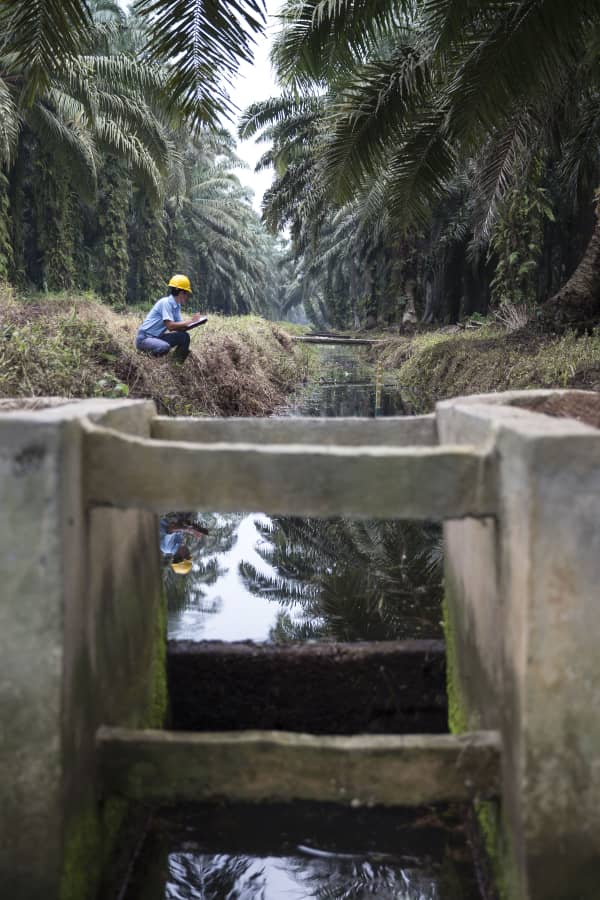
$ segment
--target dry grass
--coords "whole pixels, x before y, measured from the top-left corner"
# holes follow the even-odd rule
[[[533,388],[566,388],[571,387],[600,390],[600,332],[591,335],[577,336],[571,333],[559,337],[549,338],[523,331],[508,333],[503,329],[487,326],[472,332],[449,333],[433,332],[415,337],[408,347],[405,338],[390,342],[382,349],[385,369],[398,368],[398,380],[403,394],[417,412],[430,411],[438,400],[469,394]]]
[[[118,396],[153,399],[161,413],[205,415],[266,415],[281,402],[287,391],[304,376],[307,357],[280,326],[255,317],[224,318],[210,315],[208,324],[191,332],[192,351],[184,366],[176,364],[171,354],[165,357],[153,357],[136,352],[134,342],[141,316],[115,313],[112,309],[87,296],[65,295],[19,299],[10,288],[0,287],[0,397],[36,397],[57,395],[65,397]]]

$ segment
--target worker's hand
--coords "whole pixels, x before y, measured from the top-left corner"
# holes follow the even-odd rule
[[[207,321],[207,317],[200,313],[199,313],[192,317],[190,321],[191,324],[203,324]]]

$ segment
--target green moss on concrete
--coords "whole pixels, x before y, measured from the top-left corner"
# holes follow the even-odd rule
[[[511,853],[506,841],[506,830],[503,825],[501,814],[500,805],[497,801],[475,801],[474,807],[484,853],[487,859],[491,878],[499,900],[520,900]],[[446,670],[448,705],[448,721],[450,733],[457,734],[468,731],[470,727],[467,706],[460,684],[458,655],[455,624],[453,620],[449,599],[447,594],[442,602],[443,616],[443,624],[446,647]]]
[[[503,825],[500,804],[496,801],[476,801],[474,806],[478,824],[488,862],[490,867],[492,880],[499,900],[520,900],[522,894],[518,885],[511,849],[508,845],[506,836],[507,832]]]
[[[167,641],[167,600],[165,591],[162,590],[155,620],[155,627],[152,660],[150,670],[150,677],[151,689],[149,706],[144,725],[148,728],[163,728],[166,722],[168,709],[168,693],[166,669]]]
[[[91,797],[88,802],[87,807],[73,818],[68,827],[64,846],[63,865],[59,896],[60,900],[93,900],[97,892],[102,874],[109,863],[115,848],[118,835],[128,807],[128,802],[121,798],[115,797],[106,799],[99,810]]]
[[[448,701],[448,725],[451,733],[457,734],[467,731],[469,727],[466,706],[461,692],[458,674],[458,663],[455,632],[447,596],[445,596],[442,603],[443,621],[446,649],[446,682]]]
[[[72,820],[67,831],[63,856],[63,869],[60,887],[60,900],[86,900],[94,895],[100,877],[102,837],[100,821],[94,808],[90,808]]]
[[[108,797],[100,803],[91,795],[82,805],[81,810],[72,816],[67,828],[65,839],[59,900],[91,900],[95,897],[103,875],[108,870],[116,848],[120,831],[129,808],[129,801],[119,797]],[[138,727],[164,728],[167,712],[166,648],[167,620],[167,604],[165,592],[161,591],[159,604],[156,610],[150,664],[143,676],[147,686],[145,703],[136,686],[131,700],[138,694],[138,710],[133,710],[133,716],[139,723]]]

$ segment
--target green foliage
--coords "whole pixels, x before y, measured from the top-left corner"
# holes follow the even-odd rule
[[[121,162],[116,157],[108,156],[99,173],[99,190],[97,208],[98,235],[93,258],[93,280],[96,291],[104,298],[114,303],[123,302],[127,295],[127,280],[129,265],[129,257],[127,243],[127,206],[126,199],[129,195],[130,185],[126,172]]]
[[[0,111],[6,114],[0,129],[0,160],[9,163],[7,191],[0,182],[0,213],[9,211],[0,228],[0,272],[23,284],[32,283],[45,290],[92,288],[115,305],[153,301],[163,294],[172,271],[187,271],[202,291],[202,307],[230,313],[260,311],[268,315],[281,315],[283,271],[279,268],[280,244],[266,233],[232,170],[238,163],[226,132],[193,127],[184,117],[184,106],[197,117],[199,106],[189,98],[180,106],[173,99],[174,82],[188,64],[173,69],[152,64],[141,46],[151,38],[141,17],[127,16],[116,4],[93,2],[84,37],[80,36],[58,65],[48,67],[26,106],[20,106],[19,89],[26,85],[29,71],[17,61],[8,81],[3,79],[3,46],[0,40]],[[252,0],[236,7],[240,21],[224,3],[215,19],[212,12],[192,2],[178,5],[178,10],[213,23],[222,35],[200,36],[222,64],[217,45],[244,35],[243,7],[251,18],[261,5]],[[167,1],[153,4],[152,52],[160,55],[162,10],[170,8]],[[248,45],[240,45],[227,62],[231,66],[248,51]],[[49,8],[47,20],[37,22],[40,28],[50,27],[53,11]],[[2,238],[12,216],[12,242]],[[175,42],[188,39],[179,31],[169,36]],[[193,69],[197,58],[189,57]]]
[[[506,196],[491,235],[488,254],[495,259],[495,273],[491,283],[493,301],[497,306],[509,303],[533,307],[537,299],[538,285],[538,269],[543,246],[544,223],[555,219],[547,190],[540,185],[543,168],[541,161],[537,159],[532,167],[532,172],[526,185],[511,190]]]
[[[103,395],[113,396],[117,382],[108,380],[103,391],[98,373],[112,348],[111,340],[98,322],[81,320],[73,307],[64,318],[57,316],[50,318],[43,317],[23,322],[15,315],[12,324],[5,329],[0,345],[0,393],[4,396],[49,396],[80,397]]]
[[[288,334],[279,327],[257,317],[227,318],[211,315],[207,326],[192,333],[192,353],[184,366],[173,366],[169,357],[158,359],[135,351],[135,335],[143,313],[132,316],[119,315],[93,298],[69,295],[38,295],[18,301],[0,284],[0,397],[33,397],[40,396],[153,398],[161,412],[185,415],[266,415],[272,412],[292,385],[304,379],[307,363],[305,353],[293,344]]]
[[[40,276],[41,284],[45,290],[59,291],[71,288],[75,277],[74,247],[77,208],[71,195],[70,184],[64,173],[54,171],[51,162],[41,148],[33,166],[33,194],[35,205],[35,230],[39,254]]]
[[[231,112],[232,108],[222,84],[233,76],[240,61],[249,61],[252,57],[251,49],[253,37],[261,32],[265,18],[264,0],[222,0],[217,4],[196,0],[137,0],[135,8],[138,13],[151,21],[151,29],[147,49],[153,60],[170,63],[177,60],[169,71],[168,89],[189,116],[197,122],[209,122],[214,125],[223,113]]]
[[[132,237],[129,249],[130,267],[130,284],[129,293],[137,299],[157,299],[166,293],[167,272],[165,258],[166,234],[163,218],[163,209],[149,202],[142,192],[136,192],[133,198],[130,233]]]
[[[408,350],[401,344],[398,378],[405,395],[419,412],[430,412],[438,400],[470,394],[533,388],[559,388],[576,387],[598,389],[600,385],[600,331],[579,337],[572,333],[551,340],[527,333],[508,335],[496,327],[486,326],[475,331],[452,335],[441,333],[417,337]],[[390,342],[385,352],[387,359],[394,359],[394,342]]]
[[[273,55],[284,96],[251,106],[242,120],[242,135],[261,134],[274,143],[259,165],[274,164],[276,177],[265,199],[265,217],[271,228],[290,226],[295,261],[307,287],[311,320],[318,322],[321,303],[325,321],[340,323],[340,305],[332,274],[349,299],[345,325],[363,308],[390,324],[403,318],[397,298],[406,293],[406,280],[414,281],[416,309],[425,322],[458,319],[462,311],[486,313],[492,286],[496,303],[530,304],[556,287],[583,252],[590,230],[580,232],[575,243],[565,220],[587,204],[600,177],[597,151],[600,128],[595,39],[600,20],[593,0],[576,0],[581,19],[576,22],[563,4],[548,0],[490,4],[482,1],[409,3],[393,0],[290,3],[284,5]],[[552,208],[562,211],[564,221],[551,229]],[[394,251],[401,245],[403,278]],[[499,264],[494,283],[490,259]],[[532,57],[529,48],[533,43],[542,49]]]
[[[8,279],[12,273],[13,259],[10,214],[9,210],[8,179],[0,167],[0,280]]]

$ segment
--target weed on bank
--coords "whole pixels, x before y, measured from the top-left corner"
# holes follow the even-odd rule
[[[438,400],[474,394],[537,388],[574,388],[600,391],[600,331],[580,336],[571,333],[558,337],[548,337],[525,332],[506,333],[502,329],[489,327],[472,332],[447,333],[442,331],[386,341],[380,353],[383,368],[396,370],[399,385],[405,399],[410,401],[416,412],[430,412]]]
[[[0,397],[124,397],[153,399],[160,413],[183,415],[267,415],[280,403],[292,386],[304,377],[307,364],[306,354],[280,326],[255,316],[225,318],[210,314],[208,324],[191,332],[191,354],[184,365],[177,364],[170,353],[164,357],[151,357],[134,350],[135,335],[141,319],[139,314],[118,313],[91,296],[66,294],[19,297],[10,287],[0,287]]]

